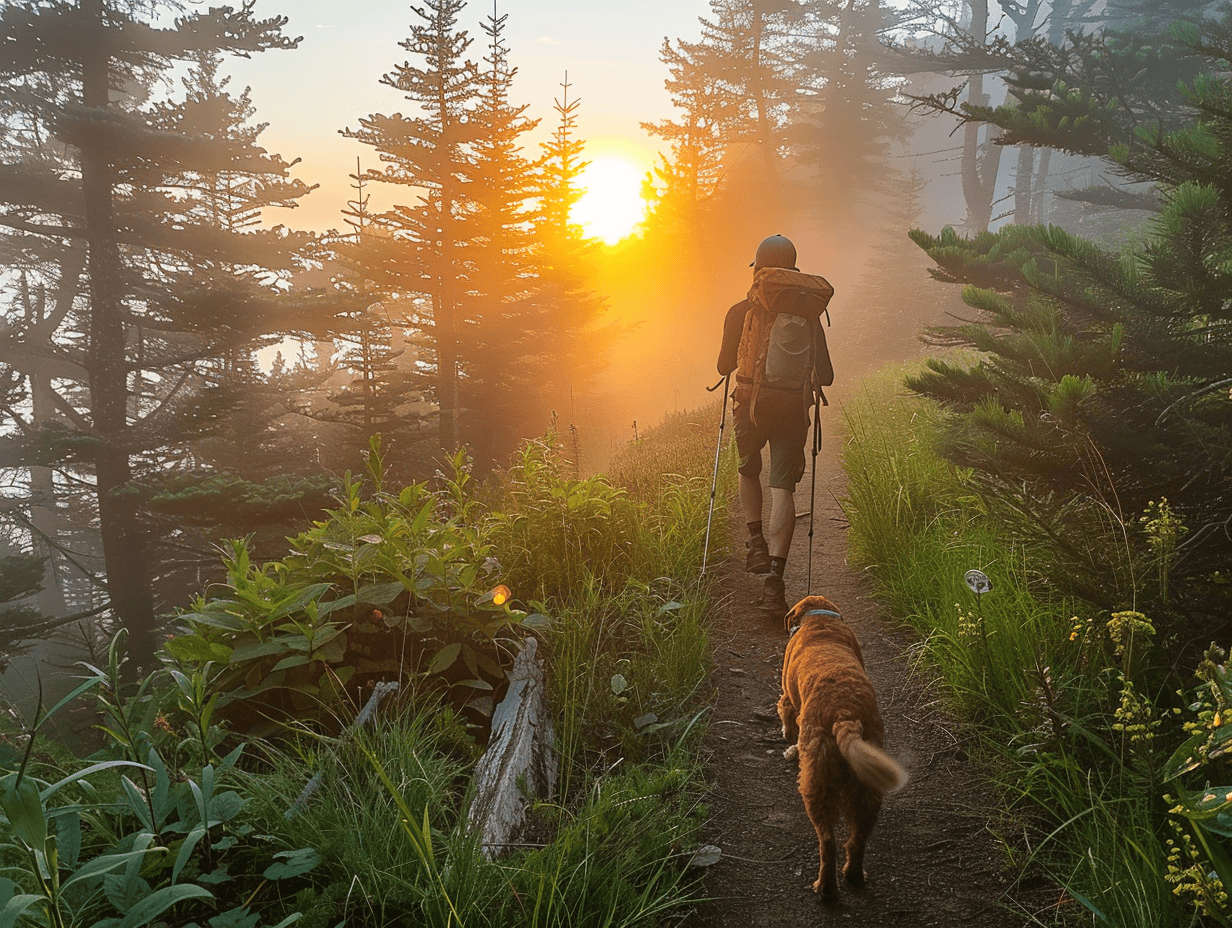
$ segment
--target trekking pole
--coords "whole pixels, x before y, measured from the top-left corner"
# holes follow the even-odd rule
[[[712,483],[701,571],[701,575],[704,576],[707,564],[712,521],[717,489],[717,479],[720,457],[725,425],[725,418],[729,383],[731,375],[730,371],[724,378],[712,387],[706,387],[709,393],[723,386],[723,403],[715,455]]]
[[[816,462],[821,446],[820,413],[821,399],[819,395],[814,405],[814,419],[812,453],[811,484],[808,542],[809,549],[806,591],[808,595],[812,595],[812,571],[815,503],[816,493]]]

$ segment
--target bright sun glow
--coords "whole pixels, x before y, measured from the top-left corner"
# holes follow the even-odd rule
[[[582,225],[588,236],[600,238],[611,245],[630,235],[645,216],[645,203],[641,196],[641,177],[638,170],[628,162],[617,158],[605,157],[591,162],[580,175],[580,184],[585,191],[573,210],[571,218]]]

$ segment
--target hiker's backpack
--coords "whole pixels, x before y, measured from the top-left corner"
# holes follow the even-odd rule
[[[833,371],[820,318],[824,312],[829,323],[827,306],[834,292],[832,286],[822,277],[784,268],[767,267],[756,270],[748,298],[750,303],[738,349],[737,384],[747,390],[750,415],[755,420],[758,397],[768,390],[785,397],[792,395],[802,398],[801,409],[810,406],[815,396],[828,405],[821,388],[833,384]]]

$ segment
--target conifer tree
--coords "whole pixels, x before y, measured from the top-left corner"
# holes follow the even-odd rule
[[[532,298],[540,265],[534,255],[529,201],[535,191],[534,164],[521,153],[520,138],[539,123],[526,117],[527,106],[512,103],[511,92],[517,68],[510,66],[504,32],[507,14],[499,14],[494,0],[492,13],[482,24],[489,43],[480,71],[478,101],[472,118],[475,128],[470,195],[475,205],[468,259],[470,275],[469,316],[462,352],[467,370],[463,400],[469,418],[467,433],[477,463],[485,468],[516,447],[522,437],[542,430],[542,386],[547,343],[554,337],[540,303]]]
[[[328,333],[336,351],[331,360],[332,373],[324,383],[322,401],[304,410],[318,421],[336,423],[344,427],[351,466],[356,466],[378,435],[390,455],[390,476],[414,480],[425,430],[423,397],[431,385],[415,369],[416,350],[406,344],[403,311],[408,304],[397,296],[397,284],[382,273],[382,256],[387,258],[391,243],[390,231],[377,223],[369,208],[368,183],[357,159],[356,173],[350,176],[357,196],[347,204],[343,219],[353,231],[332,245],[331,269],[330,325]]]
[[[1190,529],[1173,564],[1173,585],[1212,574],[1232,557],[1232,419],[1229,389],[1232,384],[1232,242],[1227,233],[1232,159],[1218,140],[1232,133],[1229,108],[1232,21],[1227,18],[1177,31],[1181,44],[1215,64],[1185,88],[1195,118],[1177,132],[1142,122],[1131,132],[1117,130],[1142,103],[1130,97],[1141,88],[1130,82],[1111,108],[1093,83],[1069,84],[1065,94],[1037,94],[1034,120],[1010,106],[987,113],[999,123],[1071,151],[1095,147],[1090,121],[1099,120],[1115,141],[1109,153],[1130,179],[1157,183],[1162,210],[1139,247],[1118,255],[1055,228],[1015,227],[966,241],[947,230],[939,236],[912,234],[939,266],[936,277],[970,284],[963,297],[984,315],[967,324],[934,330],[936,341],[977,349],[982,358],[970,366],[937,359],[910,385],[950,408],[949,455],[985,476],[993,497],[1013,507],[1019,523],[1065,552],[1069,578],[1088,598],[1119,607],[1140,592],[1141,579],[1120,576],[1090,535],[1108,513],[1115,512],[1123,527],[1163,498]],[[1105,69],[1131,74],[1141,46],[1102,44]]]
[[[452,452],[459,440],[461,353],[468,313],[467,244],[473,237],[474,205],[468,189],[473,170],[472,144],[481,128],[473,118],[480,87],[478,66],[464,57],[472,41],[466,31],[458,28],[457,17],[466,0],[425,0],[423,7],[411,7],[418,20],[410,26],[410,36],[399,44],[411,57],[380,80],[418,108],[416,115],[373,115],[360,119],[360,128],[343,130],[343,134],[375,148],[387,166],[382,171],[368,171],[367,178],[403,188],[408,202],[396,203],[378,218],[401,248],[388,250],[383,274],[406,282],[399,292],[406,298],[422,293],[425,301],[420,327],[425,331],[435,370],[435,397],[439,411],[438,436],[441,449]]]
[[[676,106],[683,111],[683,122],[667,120],[645,128],[672,143],[675,162],[662,173],[663,179],[678,186],[666,195],[685,203],[702,199],[712,188],[723,158],[734,156],[738,147],[746,147],[759,166],[757,181],[768,197],[780,197],[785,120],[791,107],[797,79],[788,54],[792,27],[802,16],[802,5],[796,0],[711,0],[712,19],[701,19],[702,35],[698,42],[665,41],[660,56],[672,75],[667,84]]]
[[[0,63],[0,77],[13,118],[30,135],[55,138],[68,160],[69,170],[50,170],[45,163],[13,157],[0,165],[0,225],[63,248],[70,242],[85,247],[84,285],[50,344],[51,355],[79,371],[54,398],[62,419],[46,426],[35,443],[25,438],[7,441],[1,463],[17,466],[39,456],[73,460],[93,478],[110,607],[116,619],[129,629],[131,648],[139,664],[148,664],[153,653],[156,608],[151,585],[151,542],[132,483],[145,465],[158,463],[157,453],[213,426],[225,408],[226,389],[202,378],[199,364],[267,331],[267,299],[254,286],[254,275],[224,281],[208,273],[213,262],[274,268],[286,266],[290,242],[283,234],[213,228],[196,214],[200,179],[224,163],[232,174],[285,179],[289,165],[248,142],[205,136],[145,97],[143,89],[182,62],[191,63],[212,52],[245,54],[296,45],[280,33],[285,19],[254,19],[252,3],[184,15],[160,26],[141,15],[176,6],[107,0],[26,0],[7,4],[0,14],[0,40],[8,51]],[[18,349],[29,331],[10,333]],[[301,185],[285,192],[289,201],[306,190]]]
[[[801,38],[797,41],[796,68],[800,77],[802,105],[792,115],[787,134],[798,161],[810,165],[815,173],[815,199],[826,222],[848,223],[871,193],[886,191],[894,182],[893,172],[885,170],[891,144],[905,135],[905,124],[893,101],[897,78],[886,70],[880,51],[879,36],[892,25],[891,16],[878,0],[813,0],[807,7]]]
[[[543,367],[546,396],[554,408],[562,409],[575,393],[592,387],[599,373],[607,367],[609,348],[620,332],[615,327],[601,322],[607,310],[607,300],[591,286],[590,266],[596,247],[571,215],[582,195],[579,179],[588,162],[583,159],[585,143],[576,136],[576,122],[581,100],[569,96],[570,83],[566,72],[560,98],[553,100],[558,122],[550,140],[541,144],[543,152],[539,221],[535,224],[539,270],[535,300],[542,307],[549,336],[543,346],[547,363]]]

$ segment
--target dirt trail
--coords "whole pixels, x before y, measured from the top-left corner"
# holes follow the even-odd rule
[[[866,579],[846,563],[845,521],[837,503],[845,484],[831,430],[818,460],[812,591],[830,597],[858,635],[886,725],[886,749],[908,769],[911,779],[902,790],[888,795],[868,849],[866,887],[856,892],[840,880],[840,901],[827,906],[810,890],[818,869],[818,845],[796,789],[796,764],[785,760],[776,707],[786,633],[753,605],[761,591],[759,579],[743,571],[743,519],[733,510],[732,552],[718,568],[721,593],[712,634],[715,668],[715,710],[706,746],[713,786],[709,801],[711,817],[702,841],[720,847],[723,857],[706,872],[707,901],[685,923],[690,928],[804,925],[928,926],[994,928],[1029,924],[1029,912],[1046,907],[1050,889],[1027,894],[1004,869],[1005,856],[990,826],[999,808],[963,749],[968,737],[945,711],[935,690],[913,674],[905,655],[910,637],[889,627],[868,595]],[[807,520],[799,522],[785,580],[789,604],[807,594]],[[808,473],[795,496],[799,512],[809,508]]]

